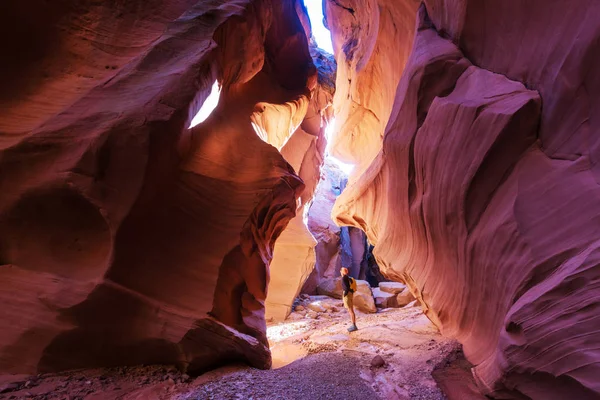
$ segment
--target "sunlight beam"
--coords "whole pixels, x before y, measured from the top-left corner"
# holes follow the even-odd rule
[[[333,117],[327,125],[325,129],[325,134],[327,141],[326,153],[326,157],[339,167],[346,175],[350,175],[356,165],[345,163],[336,158],[331,154],[330,149],[332,142],[333,134],[335,130],[335,125],[336,121]]]
[[[213,85],[212,84],[211,92],[202,105],[202,106],[196,115],[191,121],[190,128],[191,128],[201,123],[207,119],[216,107],[218,103],[220,95],[220,88],[219,84],[216,79]]]

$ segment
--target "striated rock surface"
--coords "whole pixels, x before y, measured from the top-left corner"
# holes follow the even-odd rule
[[[31,373],[83,367],[170,362],[196,373],[228,360],[243,360],[263,369],[269,366],[264,306],[276,239],[295,216],[280,246],[298,246],[294,272],[292,283],[279,283],[277,264],[271,273],[272,288],[282,288],[284,306],[309,271],[313,242],[299,218],[312,196],[322,153],[321,118],[319,78],[308,44],[309,26],[299,1],[250,0],[159,0],[151,2],[5,2],[0,13],[0,47],[4,56],[0,75],[0,372]],[[600,120],[597,115],[600,99],[600,2],[592,1],[425,0],[414,25],[420,0],[326,0],[326,20],[333,33],[338,72],[333,106],[337,129],[332,148],[335,156],[358,165],[333,211],[336,222],[365,230],[383,274],[409,286],[395,298],[414,296],[444,334],[461,340],[481,391],[498,398],[587,399],[600,397],[600,336],[598,332],[600,213]],[[219,105],[205,122],[191,130],[186,129],[216,80],[223,86]],[[330,229],[322,255],[316,250],[317,270],[334,272],[342,255]],[[338,292],[336,281],[317,281],[323,291]],[[345,227],[351,248],[359,249],[359,240]]]
[[[302,289],[303,293],[315,294],[317,287],[321,281],[337,277],[342,266],[349,268],[351,276],[361,280],[367,280],[373,285],[384,279],[379,273],[378,267],[369,250],[364,232],[354,227],[340,227],[334,223],[331,217],[331,212],[336,199],[346,185],[348,177],[330,157],[326,157],[321,172],[321,178],[319,182],[307,216],[309,229],[317,241],[315,249],[316,257],[315,267],[306,281]]]
[[[315,264],[315,257],[314,248],[316,242],[304,222],[304,214],[305,202],[302,197],[308,194],[306,187],[299,199],[300,204],[297,208],[296,215],[281,234],[275,246],[272,262],[270,266],[270,274],[268,295],[265,303],[267,319],[282,321],[289,315],[294,299],[298,295],[302,285],[313,269]],[[311,184],[314,190],[314,176],[319,176],[320,160],[322,160],[317,144],[321,137],[308,134],[302,128],[298,128],[282,150],[282,155],[291,161],[297,153],[305,157],[299,162],[291,165],[303,177],[304,182]],[[301,166],[304,161],[304,168]]]
[[[313,270],[316,262],[315,249],[317,242],[307,227],[307,214],[320,179],[326,143],[325,130],[327,123],[331,118],[331,104],[334,91],[335,71],[335,63],[332,56],[323,53],[311,42],[311,54],[317,66],[318,77],[317,84],[311,94],[311,98],[303,120],[281,149],[281,153],[294,169],[304,183],[304,190],[299,194],[296,215],[290,222],[278,239],[274,250],[273,259],[270,265],[270,280],[266,304],[266,316],[268,320],[282,321],[292,312],[292,305],[305,282]],[[267,121],[274,120],[272,115]],[[308,31],[308,38],[312,37]]]
[[[460,339],[480,389],[487,395],[503,398],[567,399],[600,397],[600,364],[596,349],[600,347],[597,318],[600,274],[599,249],[600,190],[598,186],[599,128],[594,112],[599,106],[600,80],[595,72],[600,65],[598,16],[600,5],[588,0],[575,5],[567,1],[522,3],[499,1],[426,0],[419,13],[415,36],[378,51],[358,53],[366,44],[381,41],[358,29],[347,28],[346,21],[380,19],[376,11],[362,10],[356,1],[327,2],[327,20],[333,32],[339,66],[346,59],[347,74],[369,82],[364,98],[375,95],[385,83],[394,88],[395,102],[383,96],[386,105],[372,108],[381,118],[375,123],[361,117],[357,127],[353,116],[338,115],[337,143],[346,143],[339,152],[358,164],[365,173],[352,179],[332,210],[338,223],[364,228],[384,275],[406,283],[443,334]],[[372,60],[394,57],[412,47],[396,91],[395,75],[374,74],[365,67]],[[365,137],[367,129],[374,136],[386,134],[381,147],[362,151],[352,148],[351,136]],[[340,72],[334,106],[337,111],[351,106],[344,98]],[[407,30],[405,19],[394,19],[398,30]],[[388,4],[381,0],[379,12]],[[399,10],[408,2],[398,2]]]
[[[341,266],[341,239],[340,235],[341,229],[331,220],[331,211],[337,197],[346,181],[346,176],[336,165],[326,158],[321,171],[321,177],[308,212],[308,227],[317,242],[315,249],[316,260],[314,269],[302,288],[302,292],[315,294],[318,285],[322,279],[330,279],[339,276],[339,270]]]
[[[257,136],[251,122],[282,142],[302,120],[317,79],[304,30],[293,2],[263,1],[221,1],[201,2],[187,0],[148,2],[65,2],[30,7],[13,1],[4,6],[0,18],[2,50],[9,55],[0,72],[0,261],[0,372],[29,373],[85,367],[169,362],[196,373],[228,360],[242,360],[260,368],[268,368],[271,362],[265,332],[264,306],[274,242],[294,214],[304,184],[277,150]],[[205,122],[190,130],[186,129],[216,79],[223,85],[219,105]],[[261,114],[277,108],[281,119],[261,126]]]
[[[332,139],[332,152],[335,157],[345,162],[358,164],[352,174],[359,174],[372,161],[381,148],[384,128],[391,113],[397,86],[404,66],[410,53],[414,29],[414,14],[420,2],[416,0],[326,0],[325,5],[325,19],[332,33],[333,46],[337,64],[336,91],[333,104],[336,117],[336,129],[338,133]]]

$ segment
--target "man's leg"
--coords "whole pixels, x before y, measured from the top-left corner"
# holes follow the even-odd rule
[[[349,333],[357,330],[356,323],[356,318],[354,309],[353,304],[353,293],[350,293],[347,300],[347,305],[348,311],[350,315],[352,323],[352,326],[348,329]]]

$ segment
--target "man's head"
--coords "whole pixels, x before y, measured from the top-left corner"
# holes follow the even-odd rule
[[[349,273],[348,268],[344,267],[343,266],[340,270],[340,274],[343,276],[348,274]]]

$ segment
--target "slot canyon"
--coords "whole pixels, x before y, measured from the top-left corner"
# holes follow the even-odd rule
[[[0,399],[542,399],[600,399],[600,2],[594,0],[305,0],[36,0],[6,0],[0,6],[0,334]],[[359,286],[354,300],[359,331],[346,332],[350,320],[342,305],[340,267],[347,267]],[[317,24],[321,24],[333,46],[329,52],[316,39]],[[317,20],[309,16],[308,2],[318,10]]]

